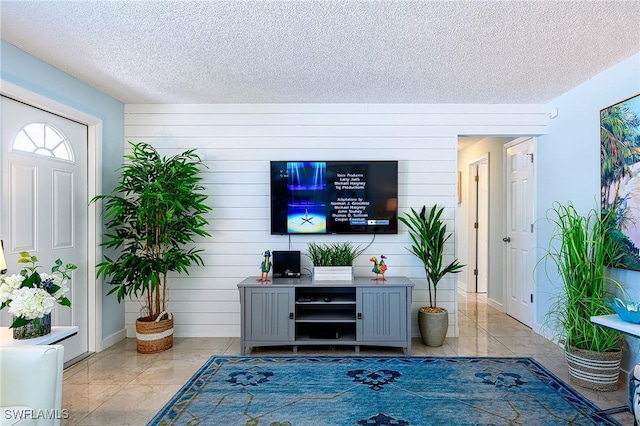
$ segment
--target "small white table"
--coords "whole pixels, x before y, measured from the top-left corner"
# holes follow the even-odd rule
[[[612,315],[595,316],[591,317],[591,322],[613,329],[617,330],[634,337],[640,337],[640,324],[636,324],[624,321],[616,314],[610,314]]]
[[[609,314],[611,315],[594,316],[590,318],[591,322],[616,330],[634,337],[640,337],[640,324],[636,324],[628,322],[622,320],[618,314]],[[602,410],[608,414],[613,414],[629,410],[635,418],[636,415],[631,406],[622,406],[620,407],[614,408],[607,410]]]
[[[51,326],[51,333],[44,336],[35,338],[20,340],[13,339],[13,330],[7,327],[0,327],[0,346],[40,345],[49,345],[58,343],[78,333],[79,326]]]

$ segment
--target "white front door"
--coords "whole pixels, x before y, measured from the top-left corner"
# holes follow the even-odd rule
[[[79,334],[61,343],[65,345],[65,362],[88,352],[87,226],[88,198],[87,191],[87,151],[88,145],[87,126],[10,99],[2,96],[1,100],[2,146],[1,153],[2,205],[0,209],[0,236],[3,240],[9,273],[18,273],[21,268],[17,263],[19,251],[27,251],[38,257],[42,272],[48,272],[58,257],[65,263],[74,263],[79,267],[73,273],[68,297],[71,301],[71,308],[57,306],[52,313],[52,325],[79,325]],[[6,326],[11,321],[8,315],[4,310],[0,322]]]
[[[533,270],[535,261],[534,214],[534,162],[535,139],[531,138],[520,138],[504,146],[506,150],[506,205],[507,209],[506,234],[503,239],[506,245],[506,268],[507,314],[532,328],[534,320],[534,293]]]

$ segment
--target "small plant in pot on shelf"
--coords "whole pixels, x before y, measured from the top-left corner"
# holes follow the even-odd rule
[[[319,244],[311,241],[308,245],[306,256],[310,258],[314,268],[313,276],[315,280],[353,280],[353,265],[354,261],[363,251],[359,246],[355,246],[350,242],[339,242]]]
[[[592,323],[591,316],[607,315],[615,313],[609,304],[615,290],[622,290],[620,284],[606,276],[606,266],[618,266],[622,255],[620,243],[608,237],[608,231],[615,221],[614,210],[601,214],[593,209],[585,215],[579,214],[571,202],[565,205],[556,202],[547,215],[555,229],[542,262],[550,261],[557,271],[561,285],[547,316],[545,327],[551,327],[557,334],[556,338],[564,347],[569,369],[570,382],[583,387],[601,391],[615,391],[617,386],[623,339],[618,331]]]
[[[121,176],[113,194],[96,196],[92,201],[104,201],[105,225],[107,229],[103,246],[116,252],[118,257],[113,258],[105,256],[104,261],[98,264],[98,277],[103,276],[113,287],[108,294],[115,293],[120,303],[125,297],[140,298],[144,305],[141,317],[136,320],[137,352],[148,353],[160,352],[173,346],[173,317],[167,307],[168,277],[169,272],[188,273],[188,268],[193,265],[204,265],[199,250],[193,246],[194,238],[211,235],[204,228],[209,222],[202,216],[212,209],[205,203],[207,196],[202,193],[200,172],[203,162],[193,149],[177,155],[163,158],[151,145],[145,143],[131,144],[132,152],[124,157],[126,161],[119,169]]]
[[[421,260],[425,271],[429,293],[429,306],[421,307],[418,313],[418,322],[423,342],[428,346],[437,347],[444,343],[448,327],[448,313],[446,309],[437,306],[437,287],[442,278],[447,274],[460,272],[464,266],[455,259],[446,265],[444,260],[445,244],[453,234],[447,233],[446,226],[441,217],[445,208],[434,206],[427,213],[427,209],[424,205],[419,214],[414,208],[398,219],[408,227],[413,246],[408,250]]]

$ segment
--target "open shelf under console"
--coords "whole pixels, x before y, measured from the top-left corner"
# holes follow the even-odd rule
[[[386,282],[377,282],[367,278],[357,278],[353,281],[314,282],[307,278],[291,279],[277,279],[270,283],[256,283],[256,277],[250,277],[238,284],[241,306],[241,351],[244,355],[247,348],[262,346],[291,345],[296,352],[298,345],[354,345],[357,352],[362,345],[402,347],[407,354],[411,354],[411,303],[413,283],[405,277],[388,277]]]

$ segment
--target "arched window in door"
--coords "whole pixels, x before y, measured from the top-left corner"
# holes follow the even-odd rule
[[[19,151],[52,158],[74,162],[73,152],[66,136],[60,131],[51,125],[46,123],[32,123],[23,127],[16,136],[13,142],[12,149],[15,151]]]

